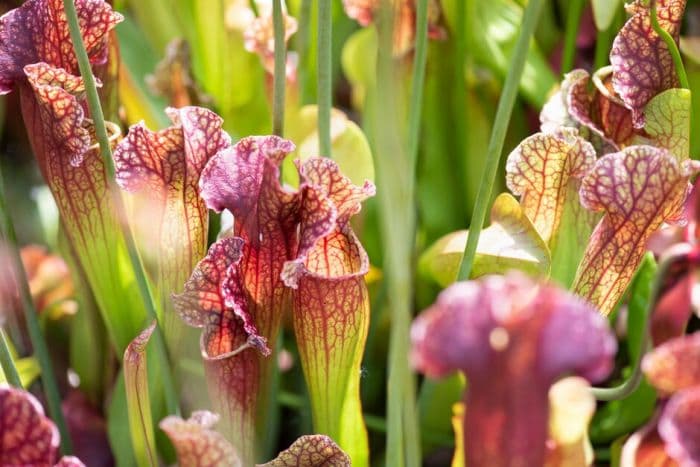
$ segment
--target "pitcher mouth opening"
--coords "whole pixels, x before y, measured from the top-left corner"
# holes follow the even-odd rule
[[[621,106],[625,107],[624,103],[616,93],[611,92],[609,88],[604,84],[605,79],[611,75],[613,71],[613,67],[609,65],[596,70],[592,77],[592,81],[594,85],[600,93],[610,100]]]

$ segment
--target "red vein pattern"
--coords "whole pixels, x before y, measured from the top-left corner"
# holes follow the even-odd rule
[[[187,467],[239,467],[243,465],[234,448],[222,435],[212,429],[219,419],[218,415],[207,411],[194,411],[188,420],[175,416],[168,416],[160,422],[159,426],[168,436],[175,448],[180,466]]]
[[[313,301],[313,314],[304,309],[295,311],[295,328],[304,313],[313,323],[314,336],[305,333],[311,329],[305,321],[297,336],[301,350],[308,345],[321,345],[322,354],[312,356],[329,360],[316,370],[305,369],[326,380],[324,391],[338,388],[332,403],[354,398],[359,414],[359,380],[349,376],[353,371],[359,375],[359,366],[367,330],[367,293],[363,278],[368,268],[368,259],[348,225],[351,216],[359,211],[361,201],[374,193],[374,186],[368,182],[362,187],[355,187],[340,173],[336,164],[328,159],[315,158],[298,167],[302,186],[298,191],[283,188],[279,181],[279,164],[295,148],[291,142],[274,136],[244,138],[233,147],[222,150],[208,162],[200,177],[200,192],[208,207],[218,211],[228,209],[235,217],[234,231],[241,239],[227,238],[215,243],[185,286],[185,293],[174,297],[176,307],[189,325],[205,328],[202,339],[210,390],[217,411],[223,415],[224,431],[233,439],[244,463],[251,460],[254,441],[255,413],[260,419],[267,403],[264,388],[269,377],[270,359],[263,359],[274,345],[282,316],[288,305],[291,294],[284,284],[297,288],[295,302]],[[331,360],[337,364],[330,377],[326,371]],[[339,410],[333,412],[336,425],[341,419]],[[360,420],[359,427],[365,437],[364,428]],[[248,347],[257,348],[260,352],[251,352]]]
[[[583,70],[574,70],[569,74],[572,78],[566,98],[568,109],[573,119],[579,124],[587,128],[602,139],[608,145],[615,150],[619,150],[630,144],[635,134],[630,110],[614,101],[595,88],[592,93],[588,91],[590,76]],[[611,95],[615,95],[610,76],[602,83]]]
[[[620,152],[609,154],[598,160],[594,168],[583,180],[580,191],[581,201],[585,208],[595,211],[604,211],[604,216],[594,230],[574,281],[573,290],[596,306],[605,316],[611,312],[626,289],[645,252],[648,239],[663,223],[677,221],[682,218],[684,202],[689,191],[688,179],[694,169],[689,162],[680,162],[666,150],[648,146],[631,146]]]
[[[244,305],[252,323],[270,348],[274,347],[281,320],[290,297],[280,277],[284,262],[292,258],[296,247],[298,203],[298,193],[282,188],[279,181],[279,164],[295,148],[292,143],[277,137],[246,137],[232,147],[221,151],[208,162],[200,178],[200,193],[209,208],[219,211],[227,208],[235,217],[234,231],[243,241],[236,270],[237,280],[227,283],[230,305],[237,301],[242,309]],[[250,350],[243,350],[239,354],[205,362],[211,396],[217,411],[223,416],[223,432],[232,439],[245,465],[252,463],[255,438],[256,414],[259,419],[264,416],[269,396],[262,388],[267,387],[272,360]],[[224,349],[236,349],[248,342],[247,333],[237,325],[228,340],[219,342]]]
[[[286,285],[295,289],[293,300],[293,323],[301,361],[310,394],[315,431],[332,436],[344,448],[355,453],[367,452],[367,434],[363,423],[351,421],[362,415],[359,393],[360,367],[369,324],[370,303],[364,276],[369,271],[369,258],[350,228],[349,219],[361,210],[361,202],[375,193],[375,186],[368,181],[361,187],[353,185],[349,179],[341,174],[337,164],[330,159],[312,158],[299,167],[302,197],[299,219],[300,224],[297,257],[285,264],[282,276]],[[364,465],[369,459],[354,459],[355,464]]]
[[[59,432],[51,420],[45,416],[42,406],[34,396],[23,390],[13,388],[4,383],[0,383],[0,465],[7,466],[22,466],[45,467],[52,466],[57,454],[59,442]]]
[[[277,458],[267,463],[259,465],[258,467],[349,467],[352,465],[349,458],[328,436],[320,435],[306,435],[299,438],[287,449],[279,454]]]
[[[458,370],[464,371],[469,383],[464,399],[467,408],[464,420],[464,444],[467,465],[509,466],[544,465],[546,440],[548,436],[549,388],[561,375],[573,372],[595,382],[604,378],[612,368],[617,342],[603,319],[593,307],[569,293],[551,285],[539,284],[521,274],[512,272],[504,276],[487,276],[482,280],[456,283],[443,291],[434,305],[420,315],[412,326],[412,360],[417,369],[432,378],[439,378]]]
[[[106,171],[93,137],[91,124],[86,120],[81,102],[83,90],[82,79],[43,63],[25,66],[28,84],[19,86],[23,114],[33,149],[43,176],[55,199],[67,235],[80,259],[101,310],[105,311],[118,306],[124,309],[120,317],[108,312],[104,314],[112,338],[118,349],[123,349],[138,331],[144,313],[134,299],[124,300],[124,296],[134,296],[126,291],[131,286],[118,276],[120,254],[125,252],[112,202],[108,193]],[[129,325],[109,326],[117,319]],[[112,301],[119,297],[119,306]]]
[[[45,62],[54,67],[64,69],[68,73],[77,74],[78,69],[62,0],[28,0],[19,7],[0,17],[0,94],[10,93],[16,83],[24,81],[24,67],[29,64]],[[113,11],[108,3],[102,0],[75,0],[76,8],[78,14],[81,33],[92,65],[104,64],[107,59],[107,35],[123,18],[120,14]]]
[[[665,43],[652,29],[649,8],[638,0],[628,7],[632,16],[623,27],[614,40],[609,58],[613,68],[612,85],[625,104],[632,112],[634,126],[641,129],[644,125],[644,107],[654,96],[667,89],[678,87],[678,79],[672,58]],[[660,26],[668,32],[677,42],[680,33],[681,21],[685,8],[686,0],[657,0],[657,13]]]
[[[185,107],[180,109],[168,108],[166,111],[173,123],[171,127],[155,132],[148,129],[143,122],[131,127],[127,136],[116,147],[114,154],[117,183],[124,189],[136,194],[135,217],[140,222],[134,222],[142,245],[141,250],[152,253],[146,258],[151,258],[156,270],[154,282],[168,298],[172,292],[179,292],[199,259],[205,255],[208,226],[208,211],[204,201],[199,195],[199,177],[207,162],[218,152],[230,146],[230,138],[222,129],[222,118],[207,109],[196,107]],[[164,300],[165,331],[171,351],[177,349],[180,333],[177,327],[179,323],[172,312],[168,300]]]
[[[562,128],[554,134],[537,133],[527,138],[518,145],[508,157],[506,164],[506,184],[513,193],[520,196],[520,203],[526,216],[532,221],[533,225],[545,242],[551,243],[556,234],[567,199],[570,184],[575,184],[594,166],[596,159],[596,152],[592,145],[579,136],[577,130],[570,128]]]
[[[15,86],[19,89],[22,114],[31,144],[43,176],[54,197],[68,237],[80,260],[108,327],[112,341],[121,352],[138,331],[146,313],[130,289],[136,285],[125,280],[120,273],[125,247],[118,233],[117,224],[107,191],[106,174],[93,137],[93,130],[83,111],[84,101],[82,80],[76,76],[78,69],[61,0],[30,0],[0,17],[0,94],[9,93]],[[87,52],[93,65],[103,64],[107,59],[107,35],[122,18],[106,2],[99,0],[76,0],[76,7]]]
[[[201,338],[200,345],[202,356],[209,360],[221,360],[238,353],[251,345],[265,355],[269,355],[270,351],[266,344],[266,340],[258,335],[256,327],[249,312],[239,270],[243,246],[243,240],[237,237],[227,237],[213,244],[205,257],[196,266],[190,278],[185,284],[185,292],[173,295],[173,301],[182,318],[188,325],[204,329]],[[243,326],[238,326],[239,321]]]

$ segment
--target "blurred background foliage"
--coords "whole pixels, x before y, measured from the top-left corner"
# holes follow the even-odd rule
[[[208,106],[224,117],[225,128],[234,138],[271,132],[271,77],[258,56],[245,50],[243,33],[258,11],[254,0],[114,0],[114,7],[125,15],[125,21],[116,27],[120,58],[117,105],[107,111],[107,118],[127,126],[142,120],[153,130],[169,125],[163,108],[190,104]],[[482,171],[492,122],[526,0],[441,0],[440,26],[445,32],[443,40],[430,40],[419,143],[416,190],[417,236],[415,258],[441,236],[468,226]],[[594,69],[607,64],[611,41],[625,19],[622,1],[553,0],[547,3],[529,52],[503,154],[539,128],[538,112],[559,81],[567,31],[575,34],[573,67]],[[362,28],[345,14],[341,0],[333,1],[333,104],[340,112],[333,144],[333,155],[356,182],[375,176],[372,157],[376,134],[385,122],[377,121],[370,101],[376,82],[377,31],[372,27]],[[42,320],[52,347],[59,374],[79,375],[83,404],[101,427],[108,422],[113,451],[120,465],[130,465],[125,403],[110,401],[117,370],[116,355],[106,344],[103,328],[86,287],[75,286],[76,312],[44,313]],[[41,244],[71,260],[63,248],[57,215],[30,152],[15,93],[0,98],[1,137],[0,161],[6,174],[9,203],[22,244]],[[386,360],[390,322],[381,270],[383,251],[379,229],[377,200],[369,200],[355,226],[375,266],[368,277],[372,299],[372,322],[363,365],[362,396],[370,436],[372,465],[382,465],[385,450]],[[287,9],[300,25],[288,44],[297,57],[296,79],[287,88],[286,133],[308,157],[316,152],[316,6],[314,0],[288,0]],[[291,339],[281,339],[278,406],[269,434],[268,457],[312,429],[303,378]],[[418,400],[425,465],[447,465],[454,442],[450,418],[464,382],[457,376],[438,382],[421,381]],[[599,458],[604,461],[616,439],[650,417],[655,395],[644,384],[632,398],[609,405],[597,413],[590,432]],[[681,44],[694,97],[700,95],[700,0],[689,0]],[[406,129],[412,55],[410,50],[394,58],[400,79],[396,84],[401,98],[393,114],[400,129]],[[439,288],[433,277],[417,274],[414,307],[417,311],[432,303]],[[11,334],[19,355],[27,350],[20,320],[10,321]],[[37,363],[28,358],[19,361],[24,382],[37,378]],[[700,118],[693,119],[691,156],[700,156]],[[17,6],[21,1],[0,1],[0,14]],[[75,382],[63,375],[60,381],[66,393]],[[504,192],[502,170],[493,194]],[[196,377],[202,366],[183,364]],[[644,293],[633,288],[631,293],[644,304]],[[700,115],[700,101],[693,97],[694,115]],[[218,218],[213,218],[212,240],[218,232]],[[83,458],[88,465],[110,465],[98,463],[97,458]],[[373,154],[374,158],[393,158],[393,154]],[[78,275],[72,282],[83,283]]]

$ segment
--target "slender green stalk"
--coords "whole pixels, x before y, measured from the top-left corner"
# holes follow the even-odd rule
[[[582,12],[585,4],[584,0],[570,0],[568,7],[568,12],[566,24],[564,43],[560,71],[562,75],[572,70],[576,51],[576,42],[578,34]]]
[[[296,51],[299,57],[298,78],[298,87],[300,94],[300,104],[304,105],[308,103],[310,99],[307,91],[309,78],[308,74],[309,62],[310,39],[312,16],[312,0],[301,0],[298,15],[298,30],[295,36]]]
[[[428,23],[428,13],[427,15],[428,4],[428,0],[416,0],[417,4],[416,19],[416,37],[412,79],[411,98],[409,112],[408,143],[407,143],[409,163],[410,170],[414,175],[411,179],[415,178],[415,170],[417,158],[423,95],[427,59]]]
[[[614,35],[619,28],[616,20],[614,20],[608,28],[597,33],[596,40],[594,58],[594,71],[607,65],[608,65],[609,59],[609,53],[613,38]]]
[[[155,302],[150,291],[144,268],[139,255],[133,235],[129,226],[124,222],[126,210],[118,187],[115,182],[115,169],[108,135],[94,77],[80,31],[79,23],[75,7],[74,0],[63,0],[64,7],[76,56],[85,87],[89,110],[94,122],[95,130],[108,177],[107,181],[120,225],[138,287],[146,308],[147,313],[150,320],[157,320],[157,316]],[[179,404],[165,345],[160,326],[156,326],[154,333],[155,349],[158,357],[168,413],[173,414],[179,414]]]
[[[332,98],[332,65],[331,61],[332,47],[332,7],[331,0],[318,0],[318,33],[317,86],[318,122],[319,144],[319,154],[326,157],[331,157],[331,140],[330,129]]]
[[[394,1],[384,0],[379,14],[378,29],[377,86],[368,97],[372,109],[371,118],[375,126],[372,132],[374,136],[377,170],[382,242],[384,246],[384,272],[386,281],[388,306],[391,311],[391,321],[388,364],[387,401],[387,437],[386,466],[417,467],[421,464],[420,445],[415,389],[416,382],[408,361],[413,290],[413,261],[415,242],[415,226],[414,187],[416,151],[418,137],[415,133],[406,141],[402,141],[401,118],[397,118],[396,109],[402,107],[398,105],[401,79],[397,74],[393,53]],[[410,108],[409,123],[412,133],[419,130],[422,80],[425,50],[416,50],[418,58],[415,62],[413,89],[418,89],[418,95],[413,95]],[[423,17],[419,23],[425,29],[417,32],[418,36],[425,34],[426,21]],[[424,49],[426,44],[424,40],[420,47]],[[421,15],[425,14],[421,4]]]
[[[469,278],[473,264],[479,237],[484,223],[504,143],[506,133],[517,95],[518,87],[524,67],[531,39],[539,19],[545,0],[530,0],[526,7],[520,32],[516,44],[499,102],[487,152],[483,175],[476,200],[464,253],[459,269],[458,280],[465,280]]]
[[[652,27],[654,30],[666,44],[673,61],[681,86],[686,89],[690,89],[688,78],[685,70],[679,50],[672,36],[667,31],[663,29],[659,23],[656,8],[656,1],[652,0],[650,14]]]
[[[49,414],[57,426],[61,437],[61,453],[66,454],[72,453],[72,444],[65,420],[61,408],[61,399],[48,349],[40,327],[37,312],[32,299],[26,278],[26,274],[20,254],[14,226],[6,205],[4,185],[2,173],[0,169],[0,234],[5,241],[21,299],[28,330],[33,349],[41,370],[41,378],[48,406]]]
[[[9,348],[9,345],[4,330],[0,326],[0,364],[6,379],[9,384],[17,388],[22,388],[21,381]]]
[[[671,267],[682,257],[686,255],[686,251],[681,250],[676,253],[672,252],[663,257],[659,263],[657,272],[653,282],[652,287],[644,317],[645,321],[644,329],[640,341],[640,347],[634,364],[632,373],[629,378],[620,385],[610,388],[606,388],[592,387],[591,391],[595,398],[602,401],[608,401],[624,399],[634,392],[642,381],[643,375],[641,362],[645,354],[649,349],[650,345],[650,332],[652,316],[661,294],[665,279]]]
[[[274,67],[273,90],[273,134],[279,136],[283,136],[285,101],[286,69],[285,23],[282,11],[281,0],[273,0],[274,51]]]

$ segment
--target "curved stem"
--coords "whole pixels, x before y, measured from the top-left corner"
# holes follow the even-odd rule
[[[9,384],[17,388],[22,388],[21,380],[20,378],[10,351],[8,342],[4,331],[2,327],[0,327],[0,364],[6,379]]]
[[[650,345],[650,331],[653,312],[660,297],[665,278],[671,266],[679,259],[686,255],[686,250],[679,253],[671,253],[663,257],[659,264],[656,276],[655,276],[645,314],[645,323],[640,342],[640,346],[632,373],[629,378],[620,385],[610,388],[592,387],[591,391],[596,399],[603,401],[608,401],[624,399],[637,389],[642,380],[643,376],[641,365],[642,360]]]
[[[126,210],[118,187],[115,182],[115,170],[109,138],[94,78],[87,53],[82,38],[74,0],[63,0],[64,8],[76,56],[85,87],[89,110],[94,122],[95,130],[108,178],[108,186],[111,193],[122,234],[124,238],[136,281],[148,315],[149,320],[157,320],[156,306],[148,284],[144,268],[139,255],[133,235],[129,226],[124,222]],[[169,414],[179,414],[179,404],[164,340],[160,325],[154,330],[155,348],[157,354],[165,396],[167,409]]]
[[[568,12],[566,24],[564,43],[560,68],[560,72],[562,75],[572,70],[574,62],[576,49],[576,42],[578,34],[582,12],[584,5],[584,0],[570,0],[568,7]]]
[[[286,55],[285,32],[285,26],[282,11],[281,0],[273,0],[273,16],[274,38],[274,66],[273,89],[273,134],[279,136],[283,136],[285,101],[286,69]]]
[[[66,455],[72,453],[72,444],[61,407],[61,400],[52,363],[45,340],[40,327],[36,309],[31,296],[12,220],[7,209],[2,172],[0,169],[0,234],[6,243],[12,270],[15,275],[15,281],[19,290],[27,326],[34,353],[41,369],[41,379],[46,397],[49,414],[57,426],[60,434],[61,452]]]
[[[686,89],[690,89],[688,79],[682,60],[679,50],[672,36],[666,30],[662,28],[658,21],[656,6],[656,1],[652,0],[650,14],[652,28],[666,44],[673,61],[681,86]]]
[[[331,61],[332,53],[332,7],[331,0],[318,0],[318,36],[317,45],[318,49],[317,70],[317,86],[318,122],[319,144],[319,155],[326,157],[331,157],[331,142],[330,127],[332,100],[332,65]]]
[[[475,256],[478,241],[486,215],[504,143],[506,133],[517,95],[518,87],[524,67],[530,43],[532,37],[544,4],[546,0],[532,0],[528,2],[524,14],[523,21],[505,81],[504,86],[499,102],[488,148],[482,180],[478,192],[470,225],[469,234],[460,266],[457,280],[466,280],[470,276]]]

